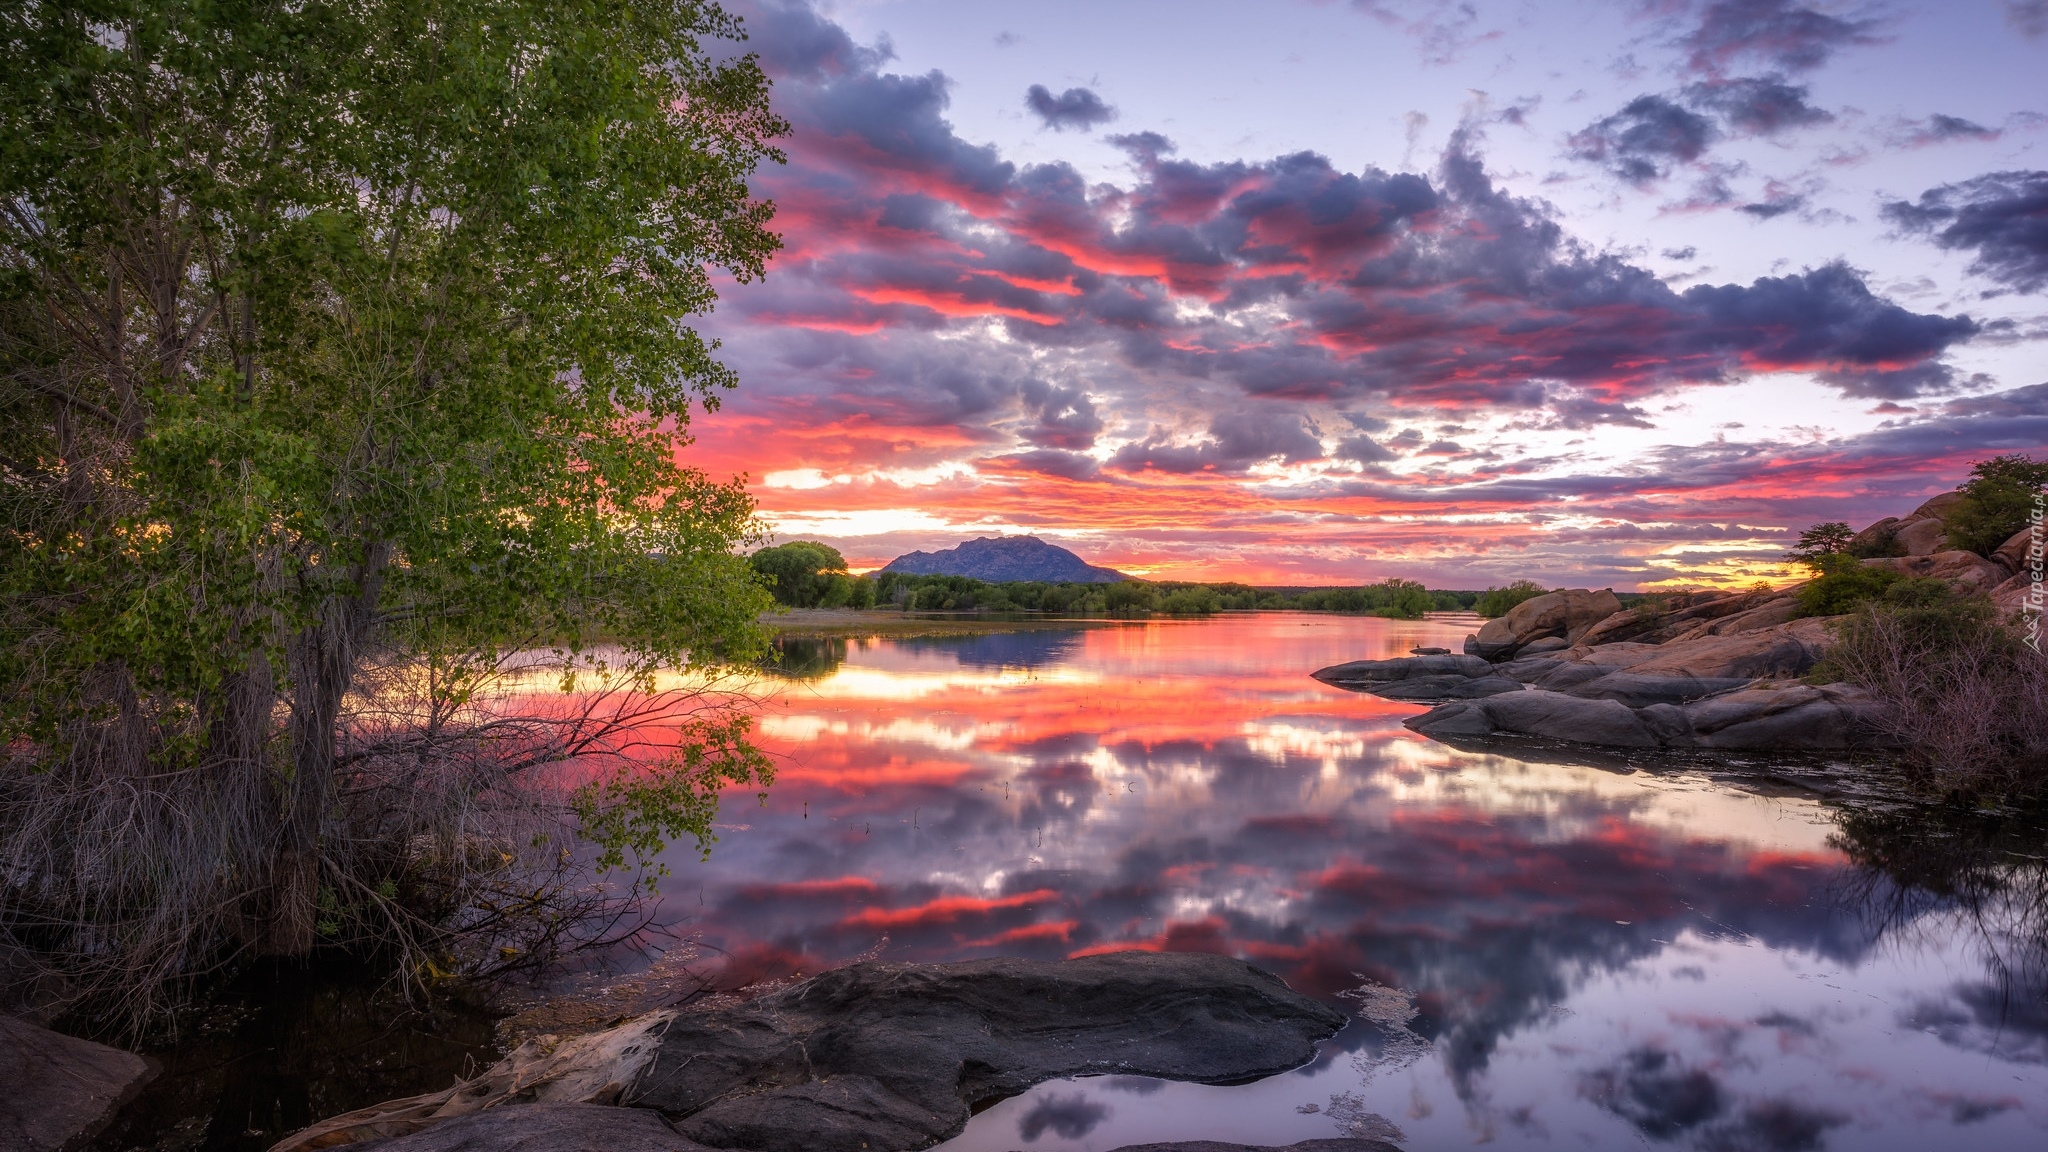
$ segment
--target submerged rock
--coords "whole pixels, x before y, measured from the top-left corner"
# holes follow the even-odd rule
[[[0,1147],[12,1152],[65,1152],[79,1147],[106,1126],[118,1109],[132,1099],[155,1074],[149,1063],[133,1053],[54,1032],[23,1020],[0,1015],[0,1113]]]
[[[1538,689],[1516,694],[1445,704],[1405,722],[1408,728],[1432,737],[1459,738],[1512,735],[1630,748],[1820,751],[1882,746],[1870,723],[1875,700],[1851,686],[1765,682],[1683,703],[1659,702],[1635,708],[1616,699],[1595,699]]]
[[[631,1147],[693,1149],[702,1146],[758,1152],[880,1152],[927,1147],[962,1131],[973,1108],[1058,1077],[1109,1073],[1211,1083],[1262,1077],[1301,1065],[1346,1021],[1343,1013],[1290,990],[1278,978],[1230,957],[1196,953],[1123,952],[1060,962],[995,959],[953,964],[855,964],[728,1010],[659,1012],[626,1025],[554,1046],[539,1041],[524,1045],[477,1079],[451,1089],[337,1117],[280,1142],[273,1152],[303,1152],[386,1136],[377,1147],[423,1152],[504,1146],[536,1151],[585,1148],[577,1142],[619,1111],[664,1117],[669,1138],[637,1119],[633,1140],[677,1140]],[[536,1110],[534,1104],[616,1105],[594,1111]]]

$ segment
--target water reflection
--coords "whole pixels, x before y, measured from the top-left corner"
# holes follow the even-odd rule
[[[834,666],[802,683],[773,682],[762,728],[783,766],[765,808],[735,796],[710,865],[677,859],[665,913],[732,957],[734,978],[807,972],[882,945],[891,959],[948,959],[991,954],[1061,957],[1122,947],[1237,953],[1329,998],[1371,987],[1402,993],[1408,1018],[1348,1028],[1310,1069],[1239,1089],[1092,1080],[1045,1086],[980,1115],[956,1147],[1064,1149],[1195,1138],[1292,1142],[1375,1123],[1399,1126],[1410,1148],[1573,1141],[1603,1147],[1648,1142],[1703,1148],[1927,1147],[1965,1138],[1975,1148],[2028,1147],[2048,1112],[2040,953],[2042,870],[1986,843],[2040,841],[2018,823],[1988,839],[1977,824],[1934,835],[1918,816],[1848,818],[1797,789],[1754,790],[1684,768],[1645,772],[1526,762],[1496,749],[1454,750],[1399,727],[1415,708],[1330,689],[1305,676],[1320,665],[1458,641],[1463,625],[1273,615],[958,639],[856,643],[826,650]]]

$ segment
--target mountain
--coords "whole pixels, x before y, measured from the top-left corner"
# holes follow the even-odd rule
[[[895,558],[880,571],[910,574],[936,574],[962,576],[989,582],[1033,581],[1051,583],[1108,583],[1125,581],[1127,577],[1113,570],[1089,565],[1073,552],[1028,535],[1014,537],[978,538],[950,549],[931,552],[917,551]]]

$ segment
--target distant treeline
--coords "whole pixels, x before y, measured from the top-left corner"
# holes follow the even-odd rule
[[[882,572],[872,576],[851,576],[840,553],[821,542],[798,541],[757,551],[750,561],[780,603],[797,608],[892,608],[907,611],[1013,612],[1076,617],[1204,616],[1232,610],[1292,610],[1357,614],[1416,620],[1429,612],[1472,611],[1491,618],[1551,589],[1527,579],[1482,591],[1429,589],[1419,582],[1395,578],[1355,587],[1254,586],[1237,582],[1129,581],[1107,584],[1028,582],[988,582],[966,577]]]

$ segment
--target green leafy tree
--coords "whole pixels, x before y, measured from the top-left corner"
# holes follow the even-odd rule
[[[1532,580],[1519,579],[1503,587],[1490,587],[1476,599],[1473,609],[1479,614],[1488,617],[1502,616],[1519,604],[1550,591]]]
[[[760,549],[749,560],[754,570],[769,578],[776,601],[791,607],[806,608],[843,605],[849,593],[846,561],[836,549],[815,541],[795,541],[791,543]]]
[[[1801,532],[1796,545],[1786,558],[1798,560],[1819,571],[1818,558],[1845,553],[1856,534],[1846,522],[1828,522],[1815,525]]]
[[[201,965],[220,945],[294,955],[314,945],[327,909],[389,889],[359,875],[367,847],[408,827],[366,811],[367,773],[405,739],[431,754],[505,672],[506,653],[535,649],[578,691],[652,688],[655,671],[752,657],[765,596],[736,549],[756,533],[746,492],[684,466],[691,414],[713,408],[735,379],[684,320],[714,301],[713,270],[751,281],[779,243],[746,181],[784,131],[754,59],[705,49],[741,29],[715,6],[682,0],[86,0],[9,6],[0,17],[0,732],[9,751],[0,825],[55,917],[107,952]],[[680,831],[709,836],[706,800],[727,783],[765,781],[766,765],[746,751],[744,718],[688,713],[667,760],[589,793],[585,821],[612,858]],[[619,746],[559,716],[518,730],[526,744],[472,744],[503,775]],[[185,918],[165,939],[102,920],[153,901]],[[119,891],[81,888],[112,860],[156,878]],[[402,718],[360,706],[373,687],[414,694]],[[208,824],[172,849],[180,803]],[[141,798],[109,818],[109,797]]]
[[[2044,490],[2048,490],[2048,460],[2037,461],[2023,454],[2007,454],[1972,464],[1971,478],[1958,488],[1964,498],[1945,517],[1949,546],[1987,555],[2034,521],[2042,505]]]
[[[1104,610],[1111,616],[1143,617],[1157,606],[1157,594],[1155,588],[1149,584],[1138,581],[1125,581],[1104,585],[1103,596]]]
[[[1866,565],[1845,552],[1819,554],[1808,562],[1817,575],[1797,589],[1796,599],[1803,616],[1837,616],[1854,611],[1862,605],[1884,595],[1887,590],[1901,579],[1900,574],[1887,568]]]

